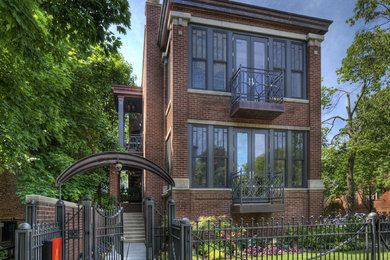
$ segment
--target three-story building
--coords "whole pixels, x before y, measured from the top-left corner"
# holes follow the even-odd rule
[[[264,215],[291,215],[302,216],[321,215],[323,207],[323,188],[321,177],[321,46],[331,21],[230,1],[212,0],[164,0],[161,5],[159,1],[147,0],[145,12],[146,18],[142,85],[143,97],[143,138],[144,156],[165,167],[174,179],[177,186],[162,188],[164,184],[156,177],[145,174],[143,180],[144,196],[152,195],[157,200],[173,197],[177,204],[179,217],[188,217],[195,219],[200,216],[215,215],[228,215],[234,218]]]

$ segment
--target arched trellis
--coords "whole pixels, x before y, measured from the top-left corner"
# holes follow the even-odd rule
[[[159,166],[150,160],[133,154],[120,152],[103,152],[88,156],[79,160],[68,167],[58,176],[56,180],[56,184],[60,187],[60,199],[61,197],[61,185],[76,175],[83,172],[93,169],[105,166],[114,165],[119,163],[122,165],[122,169],[127,169],[134,168],[148,171],[158,176],[164,180],[169,185],[173,187],[175,183],[171,176],[163,169]]]

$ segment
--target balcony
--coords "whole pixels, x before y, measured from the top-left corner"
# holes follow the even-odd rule
[[[254,118],[259,119],[271,120],[285,112],[285,107],[283,98],[284,94],[284,77],[282,72],[270,71],[259,69],[240,67],[233,76],[231,82],[232,97],[231,116],[232,117]]]
[[[282,173],[260,172],[250,172],[240,171],[232,175],[232,200],[233,198],[232,213],[267,213],[284,211],[284,174]]]
[[[128,143],[125,143],[125,147],[127,151],[131,153],[142,154],[143,152],[143,136],[140,134],[132,134],[134,135],[130,135]]]

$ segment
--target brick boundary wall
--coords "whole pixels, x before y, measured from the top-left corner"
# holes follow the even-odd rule
[[[39,195],[26,195],[26,204],[34,200],[36,206],[37,224],[41,225],[45,223],[56,223],[55,217],[55,213],[56,205],[58,198],[52,198]],[[71,240],[67,243],[68,247],[66,249],[66,254],[70,256],[74,256],[76,257],[81,253],[83,241],[82,239],[76,240]],[[68,221],[79,208],[78,204],[66,201],[64,201],[65,207],[65,221]],[[82,238],[83,223],[82,219],[82,215],[80,215],[80,218],[75,218],[75,228],[80,224],[79,228],[80,236]],[[81,210],[81,204],[80,207]],[[77,222],[80,221],[80,223]]]

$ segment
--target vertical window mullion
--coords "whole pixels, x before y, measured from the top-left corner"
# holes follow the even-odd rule
[[[287,157],[286,178],[286,187],[291,187],[292,185],[292,140],[291,131],[288,131],[287,134]]]
[[[212,49],[213,44],[212,29],[210,28],[207,29],[206,37],[207,41],[206,42],[206,83],[206,89],[211,89],[212,87],[213,79],[212,74],[213,76],[213,70],[212,66],[213,60],[212,61],[213,53],[213,47]]]
[[[210,188],[214,187],[214,183],[213,179],[214,171],[213,167],[214,165],[213,160],[214,156],[213,141],[213,136],[214,132],[213,131],[213,126],[209,125],[211,126],[206,127],[208,128],[207,131],[207,155],[208,155],[207,162],[208,165],[207,170],[207,187]]]
[[[286,46],[286,64],[285,83],[285,97],[291,97],[291,86],[292,88],[291,81],[291,41],[287,41]]]

